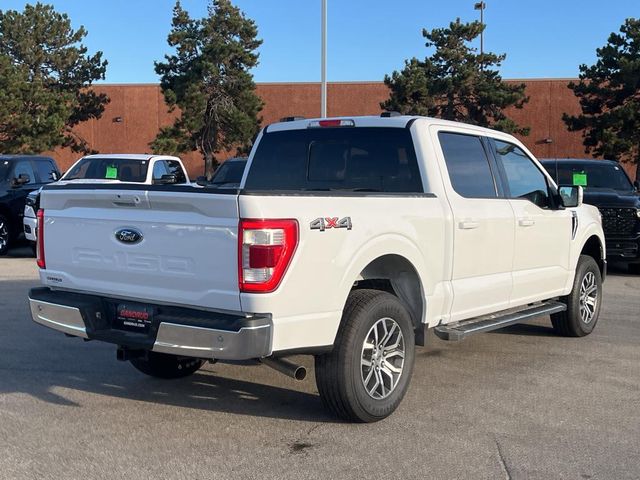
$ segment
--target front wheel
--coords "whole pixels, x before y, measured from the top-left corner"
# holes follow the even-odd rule
[[[590,334],[594,329],[598,319],[602,301],[602,282],[600,270],[595,260],[589,256],[581,255],[578,262],[572,291],[569,295],[561,299],[567,306],[567,310],[551,315],[551,320],[555,331],[562,336],[575,337],[580,337]]]
[[[373,290],[363,289],[354,291],[349,295],[333,350],[329,353],[317,356],[315,360],[317,386],[324,405],[337,416],[348,421],[373,422],[386,418],[398,407],[408,388],[413,369],[415,346],[413,323],[407,310],[397,297],[389,293]]]
[[[130,359],[131,364],[139,371],[153,377],[165,379],[173,379],[186,377],[191,375],[201,368],[204,363],[202,359],[179,357],[172,355],[149,351],[146,357]]]

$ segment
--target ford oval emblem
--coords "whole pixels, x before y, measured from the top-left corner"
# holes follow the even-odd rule
[[[121,228],[115,232],[115,238],[120,242],[128,244],[136,244],[142,241],[143,237],[142,233],[136,229],[130,228]]]

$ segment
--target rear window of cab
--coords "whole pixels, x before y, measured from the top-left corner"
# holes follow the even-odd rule
[[[404,128],[365,127],[313,128],[270,132],[263,135],[255,153],[244,188],[249,191],[283,190],[288,191],[322,191],[420,193],[424,192],[410,132]]]
[[[121,158],[85,158],[80,161],[64,176],[64,180],[83,179],[96,179],[117,180],[125,182],[131,182],[142,183],[146,181],[149,161],[141,160]]]

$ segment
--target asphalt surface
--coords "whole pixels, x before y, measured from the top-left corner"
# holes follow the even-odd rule
[[[640,277],[614,270],[605,284],[605,299],[599,323],[593,334],[583,339],[560,338],[552,332],[548,318],[451,343],[431,337],[426,348],[419,348],[410,391],[396,413],[384,421],[369,425],[342,424],[324,412],[311,373],[305,382],[296,382],[264,366],[219,364],[207,365],[189,379],[170,381],[148,378],[126,363],[115,361],[115,346],[69,338],[31,322],[26,297],[28,289],[38,283],[35,262],[25,247],[0,260],[0,479],[178,478],[183,479],[228,478],[280,479],[284,478],[503,479],[639,479],[640,471]],[[300,357],[300,361],[311,369],[311,358]]]

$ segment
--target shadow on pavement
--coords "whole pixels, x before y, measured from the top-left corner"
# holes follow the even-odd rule
[[[487,333],[498,334],[522,335],[527,336],[557,336],[552,327],[548,326],[533,324],[524,324],[517,324],[513,325],[489,332]]]
[[[272,376],[282,383],[290,382],[293,387],[295,382],[263,366],[237,367],[223,364],[207,365],[200,371],[188,378],[176,380],[155,379],[138,372],[130,364],[116,361],[115,346],[97,342],[85,342],[80,339],[69,338],[36,324],[31,320],[26,299],[29,288],[37,284],[33,281],[0,281],[0,308],[0,326],[3,330],[0,340],[0,394],[17,393],[29,394],[45,402],[58,405],[79,406],[71,393],[67,399],[62,389],[76,390],[101,395],[165,405],[254,416],[322,422],[336,422],[335,418],[325,413],[318,395],[260,383],[261,378],[269,382]],[[218,376],[221,371],[238,368],[238,376],[251,377],[251,381]],[[24,295],[25,301],[15,299]]]
[[[6,256],[3,258],[35,258],[35,255],[30,244],[31,243],[24,239],[20,239],[15,241],[11,244]]]

